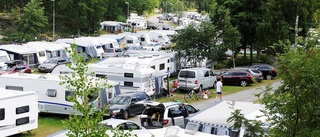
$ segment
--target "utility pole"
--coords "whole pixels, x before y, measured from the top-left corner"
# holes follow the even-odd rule
[[[53,1],[53,42],[55,39],[55,0],[50,0]]]

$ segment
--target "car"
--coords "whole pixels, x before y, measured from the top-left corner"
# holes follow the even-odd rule
[[[235,70],[244,70],[248,72],[254,76],[256,81],[258,82],[262,82],[263,79],[262,72],[261,72],[256,68],[251,68],[244,66],[242,67],[236,67],[232,69]]]
[[[186,69],[181,69],[178,75],[178,89],[183,90],[189,91],[192,90],[197,90],[201,93],[203,89],[214,88],[217,81],[216,76],[209,68],[188,68]]]
[[[184,127],[184,118],[185,118],[196,113],[200,111],[199,109],[195,109],[192,105],[186,103],[178,102],[166,102],[162,103],[158,102],[149,102],[145,104],[147,107],[143,112],[142,114],[138,116],[140,119],[141,125],[147,129],[154,129],[166,127],[171,126],[178,126],[182,128]]]
[[[164,23],[164,20],[160,18],[159,19],[159,23]]]
[[[51,73],[54,68],[59,65],[69,63],[71,62],[70,58],[55,57],[53,58],[48,59],[38,66],[38,71],[40,72]]]
[[[227,71],[218,76],[222,78],[222,83],[228,85],[239,85],[244,87],[249,85],[253,83],[254,83],[254,77],[249,72],[242,70],[231,70]]]
[[[150,137],[154,136],[151,132],[147,130],[143,127],[140,126],[134,122],[129,120],[117,119],[116,119],[110,118],[112,119],[107,119],[100,122],[101,125],[107,128],[112,129],[118,128],[120,130],[124,130],[122,131],[127,132],[132,131],[130,132],[132,135],[136,135],[140,137]],[[107,134],[110,136],[113,136],[114,133],[111,132],[113,131],[107,130]]]
[[[0,75],[5,74],[12,74],[17,72],[22,73],[32,73],[32,69],[21,60],[9,60],[11,61],[6,61],[4,66],[0,68]]]
[[[150,95],[149,97],[146,92],[142,92],[142,91],[140,92],[128,92],[120,94],[114,97],[110,102],[109,113],[106,115],[111,115],[112,112],[115,112],[117,118],[127,119],[131,116],[134,116],[140,114],[144,111],[145,108],[144,103],[146,101],[151,101]]]
[[[155,30],[159,28],[154,24],[149,24],[147,27],[147,29],[150,29]]]
[[[259,69],[259,71],[261,71],[264,78],[268,80],[272,80],[271,79],[277,76],[277,71],[275,67],[271,65],[262,63],[254,63],[249,66],[250,67],[251,67]]]
[[[165,30],[170,30],[170,27],[167,25],[163,25],[162,29]]]

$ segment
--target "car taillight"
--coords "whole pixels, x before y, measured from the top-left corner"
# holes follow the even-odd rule
[[[164,125],[168,124],[169,120],[168,119],[164,119],[163,121],[163,125]]]
[[[198,80],[195,80],[194,84],[198,84]]]
[[[262,78],[262,75],[259,75],[260,78]]]
[[[274,72],[277,72],[276,68],[273,68]]]

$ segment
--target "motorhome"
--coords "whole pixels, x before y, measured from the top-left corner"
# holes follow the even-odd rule
[[[134,91],[146,92],[150,96],[154,94],[155,90],[155,70],[150,68],[141,68],[140,66],[136,65],[130,65],[126,64],[118,65],[95,64],[90,64],[89,63],[88,68],[89,71],[93,71],[97,77],[107,77],[108,80],[110,80],[121,83],[120,84],[120,86],[121,92]]]
[[[7,52],[11,60],[22,60],[26,61],[26,62],[29,66],[33,68],[37,66],[37,65],[41,63],[40,61],[43,61],[47,59],[47,58],[44,53],[45,53],[45,50],[40,48],[36,49],[27,47],[20,45],[1,45],[0,48],[0,50],[5,51]]]
[[[37,105],[38,98],[36,92],[32,91],[28,91],[22,92],[13,90],[9,90],[2,88],[0,88],[0,135],[3,136],[9,136],[17,134],[23,132],[32,130],[38,128],[38,109]]]
[[[29,42],[23,45],[27,46],[25,47],[37,48],[41,48],[45,49],[46,54],[47,58],[47,59],[55,57],[67,57],[68,55],[66,49],[70,50],[70,46],[69,44],[53,42],[37,41],[33,42]]]
[[[96,58],[101,56],[101,53],[99,56],[98,52],[99,54],[99,49],[97,49],[97,47],[90,41],[78,39],[59,39],[54,42],[56,42],[61,43],[74,44],[77,46],[77,49],[79,53],[84,53],[91,57],[92,57]]]
[[[126,60],[126,64],[140,65],[141,67],[152,68],[157,72],[166,73],[172,72],[171,71],[172,69],[170,65],[170,56],[161,56],[158,54],[155,54],[151,55],[144,55],[136,57],[131,57]]]
[[[4,66],[6,61],[10,60],[10,58],[7,52],[5,51],[0,50],[0,67],[3,67]]]
[[[59,75],[47,74],[43,75],[39,74],[22,74],[16,73],[14,74],[0,75],[0,82],[1,80],[0,87],[3,88],[12,90],[23,91],[36,91],[38,96],[38,107],[40,112],[45,113],[66,114],[70,114],[74,113],[80,115],[80,112],[79,112],[73,108],[73,102],[68,101],[67,97],[74,95],[74,91],[68,89],[66,85],[61,85],[62,80],[60,79]],[[116,94],[121,92],[116,90],[120,89],[119,88],[118,83],[110,81],[106,82],[113,87],[108,89],[107,87],[101,88],[99,95],[90,97],[90,101],[93,105],[96,110],[99,106],[101,107],[108,103],[108,100],[112,99]],[[93,83],[97,83],[101,84],[101,81],[97,79],[93,79]],[[82,99],[78,97],[78,101],[81,103]],[[35,86],[40,85],[42,86]]]

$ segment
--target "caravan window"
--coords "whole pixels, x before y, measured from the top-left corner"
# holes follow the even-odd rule
[[[44,57],[45,55],[45,51],[39,51],[38,54],[39,52],[39,57]]]
[[[133,86],[133,82],[124,81],[124,86]]]
[[[133,78],[134,76],[134,74],[132,73],[124,73],[124,77],[126,77]]]
[[[0,110],[0,120],[4,120],[5,118],[5,110],[6,109],[2,108]]]
[[[56,97],[57,91],[56,89],[48,89],[46,94],[48,95],[46,96],[52,97]]]
[[[143,38],[142,36],[140,39],[141,42],[144,42],[145,40],[144,36]]]
[[[96,77],[101,78],[107,78],[107,75],[101,74],[96,74]]]
[[[23,87],[17,86],[6,86],[6,89],[19,91],[23,91]]]
[[[16,110],[16,114],[19,114],[29,112],[30,109],[29,106],[24,106],[20,107],[17,107]]]
[[[133,42],[133,40],[127,40],[127,44],[132,44]]]
[[[74,96],[74,91],[66,90],[65,93],[65,100],[68,101],[69,101],[68,96]]]
[[[25,117],[17,119],[16,120],[16,125],[21,125],[29,123],[29,117]]]
[[[151,66],[152,69],[155,69],[155,66]]]
[[[165,68],[165,64],[163,63],[159,65],[159,70],[164,70]]]

